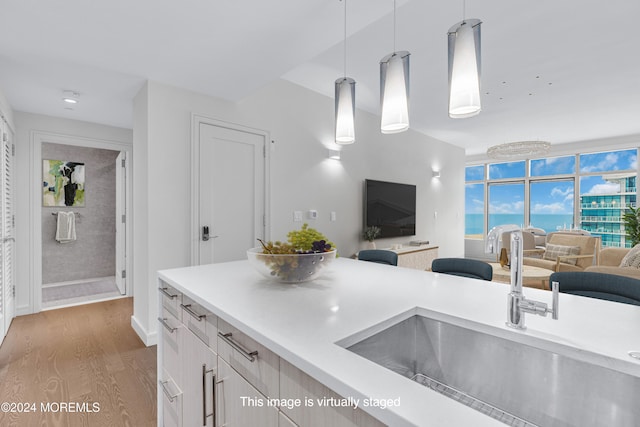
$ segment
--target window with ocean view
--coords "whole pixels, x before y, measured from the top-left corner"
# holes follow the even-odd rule
[[[581,229],[601,238],[603,246],[630,247],[624,228],[624,215],[630,207],[636,207],[637,148],[613,151],[580,154],[519,161],[470,165],[465,170],[465,238],[479,239],[494,226],[508,224],[537,227],[549,232],[568,229]]]
[[[530,184],[530,212],[528,225],[545,230],[547,233],[561,229],[574,228],[576,223],[574,220],[574,180],[564,180],[560,181],[555,180],[551,181],[532,181]]]
[[[497,184],[489,184],[489,205],[488,230],[498,225],[507,224],[525,225],[524,208],[524,183]]]

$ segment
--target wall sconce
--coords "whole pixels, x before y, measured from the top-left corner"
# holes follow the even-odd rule
[[[441,175],[440,171],[432,170],[432,177],[435,178],[439,179],[441,176]]]
[[[341,153],[339,150],[335,150],[329,149],[328,152],[328,157],[329,159],[340,160],[341,158]]]

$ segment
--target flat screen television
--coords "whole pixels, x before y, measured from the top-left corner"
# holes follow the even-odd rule
[[[376,226],[381,229],[381,237],[415,236],[416,212],[416,185],[387,182],[367,179],[365,183],[365,216],[365,227]]]

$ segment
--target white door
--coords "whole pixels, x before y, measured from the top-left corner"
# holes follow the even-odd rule
[[[116,280],[116,284],[121,294],[126,294],[126,201],[126,152],[122,151],[116,158],[116,264],[116,269],[115,274]]]
[[[15,313],[14,302],[15,285],[14,280],[14,252],[15,244],[14,223],[13,186],[13,160],[14,150],[11,135],[7,125],[3,121],[2,126],[2,175],[1,179],[2,185],[2,216],[0,220],[2,224],[2,238],[0,252],[1,259],[0,286],[0,326],[2,327],[0,341],[1,343],[8,330]]]
[[[264,238],[265,220],[265,158],[266,136],[258,132],[254,133],[225,126],[209,124],[200,122],[199,127],[199,239],[199,264],[214,263],[246,259],[246,250],[258,245],[257,238]]]

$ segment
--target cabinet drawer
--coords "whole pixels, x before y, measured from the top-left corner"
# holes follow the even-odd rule
[[[269,397],[276,398],[280,397],[279,384],[279,356],[219,318],[218,325],[219,330],[218,343],[218,355],[250,383],[262,393]]]
[[[384,427],[385,425],[361,409],[355,409],[347,407],[321,406],[317,405],[311,406],[303,405],[299,407],[290,408],[284,407],[280,408],[288,417],[300,426],[311,427]],[[316,402],[320,399],[327,398],[342,399],[344,398],[281,358],[280,372],[281,399],[309,398]]]
[[[182,300],[182,293],[178,291],[174,288],[162,280],[160,279],[158,280],[159,286],[158,290],[162,301],[162,306],[166,308],[171,313],[180,321],[182,321],[182,311],[180,308],[180,304]]]
[[[163,306],[161,315],[158,319],[160,323],[159,329],[162,335],[162,361],[163,367],[169,376],[175,380],[178,385],[181,385],[181,370],[180,357],[181,335],[184,331],[182,324],[178,320],[167,308]]]
[[[190,330],[208,346],[215,352],[217,352],[217,345],[218,319],[219,318],[187,296],[183,294],[181,307],[183,314],[182,320],[186,327]]]
[[[162,427],[180,427],[183,425],[182,420],[182,398],[184,397],[170,377],[166,380],[161,380],[158,385],[160,392],[162,395]]]

